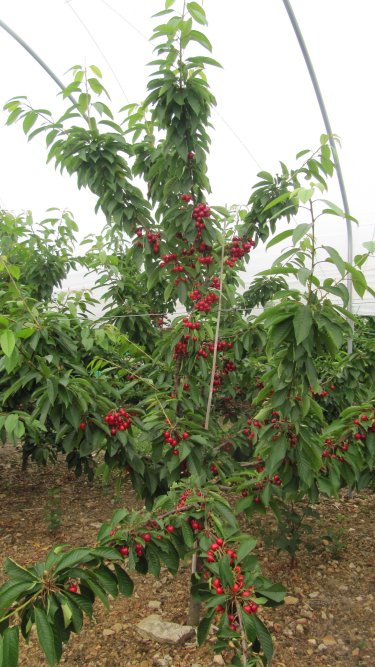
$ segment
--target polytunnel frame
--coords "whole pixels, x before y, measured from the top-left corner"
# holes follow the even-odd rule
[[[330,145],[337,175],[346,220],[347,234],[347,260],[350,265],[353,259],[353,239],[348,200],[341,165],[336,147],[330,122],[324,100],[306,43],[290,2],[289,0],[282,0],[303,55],[314,90],[323,120]],[[65,87],[63,83],[48,66],[26,42],[6,24],[0,18],[0,26],[32,56],[62,90],[65,91]],[[349,296],[348,307],[348,311],[353,314],[353,287],[351,275],[348,272],[347,281],[347,287]],[[347,348],[348,354],[351,354],[353,350],[353,339],[349,338]],[[69,94],[68,97],[74,106],[77,106],[77,102],[73,96]],[[350,325],[354,331],[354,325],[350,319]]]

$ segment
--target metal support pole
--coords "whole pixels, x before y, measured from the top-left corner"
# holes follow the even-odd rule
[[[63,83],[48,66],[36,53],[29,45],[8,26],[0,19],[0,26],[28,52],[49,75],[59,87],[63,92],[66,87]],[[69,94],[68,97],[74,106],[77,107],[77,102],[73,96]]]
[[[341,166],[339,158],[333,137],[333,133],[324,101],[308,50],[298,23],[290,2],[287,0],[282,0],[292,25],[303,55],[317,99],[328,137],[337,174],[345,215],[350,217],[349,206]],[[352,265],[353,255],[353,246],[352,227],[350,219],[346,217],[347,235],[347,262]],[[348,312],[353,313],[353,289],[351,275],[348,273],[347,282],[347,287],[349,295]],[[351,337],[348,341],[348,354],[351,354],[353,349],[353,341]],[[352,321],[350,321],[353,331],[354,327]]]

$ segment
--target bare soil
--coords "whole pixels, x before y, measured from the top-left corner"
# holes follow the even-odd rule
[[[367,492],[349,499],[322,501],[319,506],[320,518],[311,520],[312,533],[309,537],[312,549],[301,548],[296,566],[291,569],[288,557],[264,546],[260,537],[257,549],[264,573],[275,581],[282,582],[288,589],[287,604],[274,610],[266,610],[263,616],[273,634],[275,646],[274,667],[375,667],[375,494]],[[8,556],[25,565],[42,559],[53,544],[66,543],[72,546],[94,544],[98,528],[118,506],[140,507],[130,486],[124,483],[116,498],[113,483],[104,489],[98,482],[90,483],[84,478],[76,479],[62,463],[46,468],[39,468],[31,463],[26,472],[21,472],[19,452],[8,446],[0,450],[0,561]],[[132,599],[120,597],[113,601],[109,612],[98,603],[95,609],[95,620],[86,623],[80,636],[73,636],[63,655],[62,662],[67,667],[158,667],[163,664],[172,667],[213,666],[212,636],[204,647],[197,648],[193,642],[177,647],[141,640],[134,627],[144,616],[155,612],[155,602],[161,602],[160,612],[165,620],[185,623],[188,602],[189,569],[187,563],[175,578],[163,571],[159,582],[148,576],[134,575],[136,586]],[[29,645],[21,644],[20,667],[43,667],[47,664],[40,651],[36,638],[32,636]],[[52,491],[57,506],[60,498],[61,507],[59,528],[53,532],[49,529]],[[248,528],[254,535],[259,536],[258,521]],[[262,531],[273,522],[267,516],[262,522]],[[224,655],[225,662],[230,662],[229,656]]]

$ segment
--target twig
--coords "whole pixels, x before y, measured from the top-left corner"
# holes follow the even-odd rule
[[[240,626],[241,632],[241,645],[242,651],[241,660],[243,665],[246,666],[248,661],[248,644],[246,639],[246,635],[242,620],[241,611],[241,606],[236,598],[235,602],[238,620]]]
[[[221,311],[222,299],[223,285],[224,263],[225,242],[226,222],[225,220],[223,232],[223,241],[221,255],[221,261],[219,278],[220,282],[219,296],[216,328],[214,342],[214,347],[209,391],[204,428],[208,430],[211,411],[213,395],[214,379],[216,367],[217,353],[217,349],[220,329]]]

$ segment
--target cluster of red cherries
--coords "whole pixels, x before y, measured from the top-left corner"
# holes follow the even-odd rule
[[[147,239],[152,247],[154,253],[158,253],[160,249],[160,241],[161,235],[159,231],[155,233],[151,231],[147,231],[146,235]]]
[[[106,414],[104,418],[104,422],[109,426],[111,435],[114,436],[116,435],[118,431],[124,431],[130,428],[132,422],[130,414],[126,412],[124,408],[120,408],[117,410],[112,410]]]
[[[226,249],[229,256],[225,261],[225,264],[233,268],[236,262],[242,259],[245,255],[249,253],[250,251],[255,245],[254,240],[250,239],[246,241],[238,237],[233,237],[230,246]]]
[[[163,434],[164,443],[169,445],[172,449],[172,454],[178,457],[179,453],[178,445],[181,440],[187,440],[189,437],[189,433],[185,430],[181,435],[175,431],[169,430],[164,430],[162,436]]]
[[[345,460],[341,453],[345,453],[349,449],[350,443],[344,442],[337,444],[330,438],[326,438],[324,443],[325,447],[322,453],[322,458],[325,459],[331,458],[332,459],[336,459],[342,464]],[[354,419],[353,424],[357,429],[353,436],[354,440],[359,443],[366,442],[367,432],[375,432],[375,421],[365,430],[364,425],[371,421],[370,417],[364,413],[358,418]]]
[[[205,227],[203,220],[205,218],[209,218],[211,214],[211,210],[206,203],[200,203],[195,206],[193,210],[192,217],[195,221],[195,224],[198,231],[198,238],[202,237],[202,232]]]

